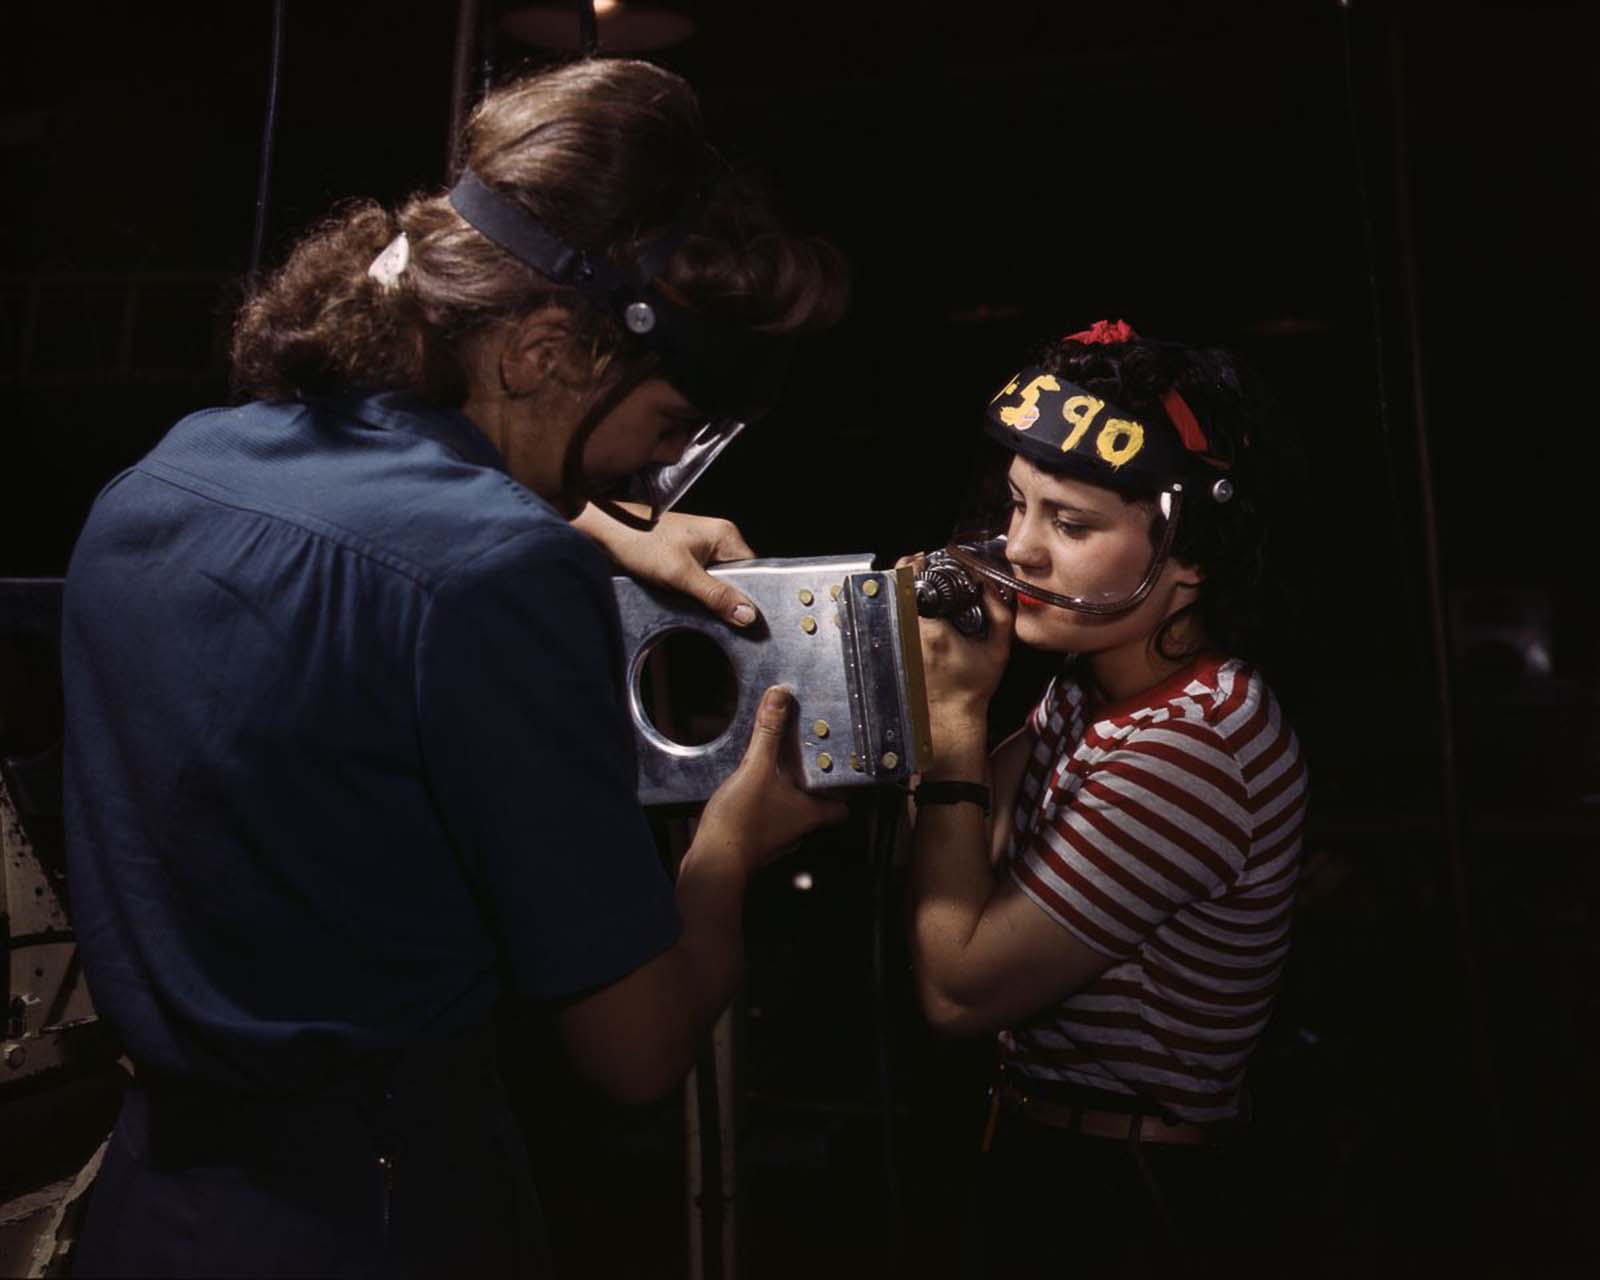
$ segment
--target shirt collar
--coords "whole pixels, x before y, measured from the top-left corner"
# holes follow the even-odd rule
[[[429,439],[441,445],[469,464],[506,471],[504,460],[490,440],[473,421],[460,411],[428,404],[412,393],[400,391],[386,391],[359,398],[349,403],[349,410],[359,419],[382,429],[403,431]]]
[[[1084,671],[1082,680],[1086,696],[1086,719],[1095,723],[1127,716],[1147,708],[1159,707],[1181,695],[1190,683],[1198,679],[1205,683],[1213,683],[1218,669],[1225,658],[1217,653],[1203,653],[1194,657],[1181,668],[1155,685],[1118,700],[1106,702],[1097,701],[1093,687]]]

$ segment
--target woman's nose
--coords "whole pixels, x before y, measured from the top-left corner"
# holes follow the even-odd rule
[[[1005,553],[1008,561],[1019,569],[1041,570],[1048,567],[1048,561],[1035,519],[1029,514],[1013,515],[1008,534]]]

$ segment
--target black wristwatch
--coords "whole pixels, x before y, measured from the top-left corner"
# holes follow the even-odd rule
[[[918,807],[929,804],[951,804],[969,802],[979,805],[986,815],[991,811],[990,792],[988,787],[978,783],[962,781],[922,781],[912,792],[912,798]]]

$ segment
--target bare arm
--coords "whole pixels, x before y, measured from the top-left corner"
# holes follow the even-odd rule
[[[931,1026],[950,1033],[973,1034],[994,1030],[1059,1000],[1103,971],[1112,961],[1083,943],[1039,908],[995,860],[1010,837],[1011,810],[1034,736],[1027,729],[1003,743],[991,761],[984,759],[987,705],[1009,652],[1011,614],[992,592],[984,603],[991,622],[990,635],[982,643],[961,638],[948,623],[920,620],[935,755],[925,776],[935,780],[982,781],[992,767],[993,830],[987,830],[980,807],[969,803],[921,805],[917,811],[908,884],[911,913],[911,954],[920,1001]]]
[[[986,849],[983,816],[975,804],[921,806],[914,835],[909,888],[912,902],[912,958],[920,999],[931,1026],[954,1034],[974,1034],[994,1030],[1055,1002],[1102,972],[1111,962],[1047,916],[1002,868],[997,876]],[[936,737],[936,766],[938,777],[981,778],[983,751],[982,718],[972,717],[964,727],[946,716]]]
[[[793,784],[778,759],[791,701],[781,688],[764,696],[747,754],[738,769],[710,800],[678,874],[677,897],[684,928],[675,945],[620,980],[567,1005],[557,1020],[563,1045],[580,1075],[619,1101],[645,1102],[671,1089],[692,1064],[700,1038],[734,995],[741,968],[743,899],[750,875],[774,854],[817,826],[843,818],[844,805],[806,795]]]

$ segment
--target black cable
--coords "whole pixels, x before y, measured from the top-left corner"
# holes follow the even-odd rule
[[[259,277],[265,238],[277,123],[279,90],[281,77],[284,16],[284,0],[274,0],[272,12],[272,38],[269,73],[269,94],[261,147],[254,225],[248,269],[249,280],[253,285]]]
[[[476,93],[479,100],[487,96],[493,87],[496,75],[498,43],[497,29],[499,0],[484,0],[480,12]]]
[[[1512,1188],[1520,1183],[1509,1166],[1516,1160],[1500,1101],[1499,1084],[1487,1029],[1465,858],[1463,811],[1456,757],[1456,727],[1439,540],[1422,363],[1422,322],[1414,221],[1410,195],[1409,134],[1403,73],[1404,33],[1392,24],[1388,31],[1389,124],[1400,320],[1408,351],[1431,652],[1438,730],[1441,836],[1444,847],[1446,887],[1454,918],[1456,961],[1463,989],[1474,1091],[1497,1158],[1495,1168]],[[1386,379],[1386,354],[1371,198],[1357,124],[1350,0],[1338,0],[1343,15],[1346,90],[1365,228],[1378,382],[1378,409],[1397,529],[1401,528]]]
[[[598,25],[593,0],[577,0],[579,28],[579,49],[582,57],[589,58],[596,56],[598,49]]]
[[[472,95],[474,45],[482,26],[478,0],[458,0],[456,28],[452,67],[451,109],[446,164],[446,182],[453,185],[460,176],[465,161],[461,152],[464,126]]]
[[[1376,415],[1386,478],[1392,530],[1399,536],[1407,524],[1403,518],[1387,380],[1385,352],[1386,331],[1373,207],[1366,152],[1361,135],[1360,114],[1356,90],[1352,0],[1337,0],[1341,15],[1342,58],[1345,101],[1362,232],[1371,327]]]
[[[877,1029],[877,1073],[881,1126],[881,1152],[887,1206],[890,1217],[889,1248],[891,1276],[900,1274],[903,1255],[903,1214],[898,1164],[890,1038],[890,1002],[888,988],[888,947],[887,912],[898,909],[898,898],[892,899],[889,890],[892,879],[894,849],[905,807],[905,792],[893,789],[883,794],[877,814],[872,853],[873,864],[872,911],[872,964],[875,1025]]]

